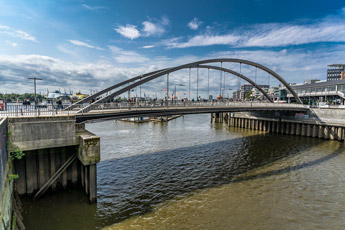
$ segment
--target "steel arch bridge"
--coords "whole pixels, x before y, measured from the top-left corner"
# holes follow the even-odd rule
[[[241,59],[227,58],[219,58],[213,59],[203,60],[182,65],[174,67],[158,70],[148,73],[141,75],[135,77],[116,84],[109,87],[83,99],[77,102],[66,108],[66,110],[70,110],[76,108],[81,104],[90,102],[93,99],[99,97],[103,95],[101,98],[81,108],[77,113],[85,113],[89,111],[92,107],[92,105],[106,102],[107,101],[145,83],[149,82],[162,76],[184,69],[200,68],[205,69],[210,69],[217,70],[229,73],[246,81],[252,85],[256,88],[271,102],[274,102],[269,96],[262,88],[249,78],[241,73],[239,73],[230,69],[212,65],[209,64],[214,63],[233,63],[237,63],[255,67],[260,69],[266,72],[275,78],[285,86],[295,98],[298,104],[303,104],[295,91],[291,87],[282,77],[272,70],[258,63],[253,62],[248,60]],[[114,92],[110,92],[115,89],[118,89]]]

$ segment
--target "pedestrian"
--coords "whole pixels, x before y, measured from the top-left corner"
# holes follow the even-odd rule
[[[57,105],[57,109],[62,109],[63,108],[62,103],[62,101],[60,97],[56,103]]]

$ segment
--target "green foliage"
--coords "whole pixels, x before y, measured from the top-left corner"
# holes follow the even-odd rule
[[[252,91],[250,91],[245,95],[246,99],[250,99],[253,98],[252,93]]]
[[[16,102],[17,100],[20,101],[24,101],[25,99],[33,101],[34,99],[34,95],[33,93],[17,94],[13,93],[9,94],[4,94],[0,93],[0,99],[4,99],[8,102]],[[41,101],[44,97],[43,95],[37,94],[36,96],[37,100]]]
[[[9,177],[9,181],[12,181],[19,178],[19,175],[17,174],[10,174]]]
[[[22,159],[22,158],[25,154],[20,149],[18,146],[12,144],[12,146],[10,148],[11,151],[8,152],[10,152],[10,156],[11,160],[13,160],[18,159],[18,160]]]
[[[8,141],[7,144],[7,149],[10,154],[10,159],[13,160],[18,159],[18,160],[22,159],[22,158],[25,154],[23,152],[18,146],[13,144],[12,142]],[[8,132],[8,137],[12,136],[11,135],[11,132]]]

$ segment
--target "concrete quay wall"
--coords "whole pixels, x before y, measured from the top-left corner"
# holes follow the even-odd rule
[[[288,112],[272,112],[268,111],[248,112],[222,113],[212,115],[216,122],[227,122],[228,126],[271,132],[284,134],[305,136],[319,138],[342,141],[345,140],[345,110],[325,109],[312,109],[309,111],[304,113]]]
[[[97,201],[97,178],[96,165],[100,160],[100,138],[84,129],[86,124],[77,124],[75,116],[62,116],[47,117],[49,116],[10,118],[8,120],[8,129],[10,134],[9,141],[14,145],[18,146],[25,154],[23,158],[14,162],[14,171],[19,177],[15,182],[19,196],[31,196],[36,195],[43,190],[42,194],[46,191],[53,191],[61,189],[65,189],[75,186],[82,186],[92,203]]]

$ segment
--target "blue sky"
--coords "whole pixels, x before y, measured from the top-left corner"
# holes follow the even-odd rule
[[[38,86],[39,91],[63,89],[88,93],[92,90],[98,90],[126,79],[154,70],[209,58],[229,57],[247,59],[264,65],[274,70],[289,82],[301,82],[305,79],[315,78],[326,79],[327,64],[345,63],[345,2],[336,0],[328,1],[266,1],[262,0],[224,1],[217,0],[209,1],[153,1],[135,0],[117,1],[80,1],[64,0],[58,1],[0,0],[0,92],[32,92],[32,82],[28,81],[28,77],[40,77],[44,79]],[[160,93],[165,86],[165,79],[161,78],[142,87],[150,94],[154,92]],[[173,74],[171,85],[176,84],[188,84],[187,72],[182,70]],[[215,95],[219,85],[219,72],[211,71],[211,87]],[[279,84],[260,70],[257,77],[259,83]],[[226,87],[235,89],[240,82],[234,77],[226,74]],[[207,72],[200,71],[201,91],[205,93],[207,85]],[[241,70],[245,75],[253,79],[255,70],[244,65]],[[239,64],[225,64],[225,66],[239,72]],[[196,81],[193,74],[192,83]]]

